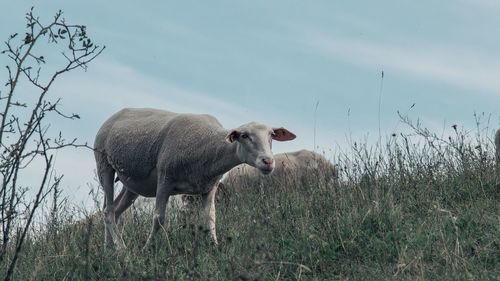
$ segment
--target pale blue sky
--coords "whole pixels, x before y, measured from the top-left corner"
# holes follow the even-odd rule
[[[36,14],[46,21],[60,8],[69,22],[87,25],[89,34],[99,43],[106,45],[106,50],[90,67],[87,72],[78,71],[59,79],[51,94],[62,97],[66,111],[80,113],[82,119],[77,121],[55,121],[52,128],[61,128],[69,138],[73,136],[90,143],[103,120],[122,107],[156,107],[178,112],[207,112],[213,114],[228,128],[255,120],[275,126],[285,126],[299,135],[295,142],[274,145],[275,153],[303,148],[313,149],[314,109],[318,101],[316,142],[321,152],[347,148],[346,135],[359,139],[378,136],[378,105],[381,71],[385,72],[380,116],[383,135],[401,130],[396,112],[400,110],[422,120],[423,125],[437,130],[453,124],[472,129],[474,112],[492,114],[492,126],[499,126],[500,106],[500,37],[496,35],[500,29],[500,1],[491,0],[421,1],[146,1],[91,1],[2,1],[0,12],[0,38],[4,41],[13,32],[23,32],[25,12],[34,5]],[[66,174],[64,185],[69,195],[87,192],[86,182],[92,182],[93,156],[89,151],[66,150],[58,153],[59,172]],[[3,66],[6,61],[3,56],[0,61]],[[0,72],[3,80],[7,73]]]

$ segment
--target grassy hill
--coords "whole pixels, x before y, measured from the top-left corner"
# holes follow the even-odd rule
[[[500,280],[500,174],[495,164],[491,140],[478,134],[457,133],[448,138],[442,139],[416,127],[414,137],[402,135],[393,136],[382,146],[369,147],[353,143],[350,151],[337,153],[336,161],[341,176],[335,184],[316,183],[314,175],[306,182],[278,182],[263,186],[245,188],[239,193],[217,199],[217,227],[220,245],[216,246],[211,243],[203,217],[196,207],[187,211],[170,210],[169,225],[162,233],[156,249],[145,253],[141,252],[151,226],[151,208],[137,206],[125,213],[120,223],[128,250],[122,253],[104,247],[102,218],[96,213],[79,222],[76,218],[82,214],[68,207],[60,207],[47,218],[47,225],[33,233],[26,242],[14,275],[14,280],[490,280]],[[3,261],[0,273],[7,267]]]

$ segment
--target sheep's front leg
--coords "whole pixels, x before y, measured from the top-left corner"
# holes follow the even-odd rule
[[[164,227],[166,208],[168,202],[169,196],[166,188],[158,188],[156,196],[155,209],[153,217],[153,222],[152,229],[145,246],[144,249],[154,244],[155,237],[159,229]]]
[[[210,231],[211,237],[216,245],[218,244],[216,233],[216,218],[215,201],[215,197],[217,190],[217,185],[215,185],[212,189],[212,190],[207,193],[202,195],[202,202],[204,210],[205,211],[208,222],[208,226]]]

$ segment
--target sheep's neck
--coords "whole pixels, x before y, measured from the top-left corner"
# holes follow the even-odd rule
[[[212,163],[210,171],[211,176],[218,176],[223,174],[227,172],[234,167],[242,163],[237,156],[236,151],[237,145],[234,143],[228,143],[224,141],[219,143],[212,151],[213,154],[212,159]]]

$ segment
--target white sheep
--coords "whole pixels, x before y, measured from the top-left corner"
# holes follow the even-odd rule
[[[153,224],[146,246],[151,244],[155,235],[164,222],[166,207],[170,195],[181,194],[201,194],[203,206],[205,210],[212,239],[217,244],[214,197],[217,189],[216,185],[223,174],[241,163],[246,163],[257,168],[263,174],[269,173],[276,167],[271,149],[271,140],[286,141],[294,139],[295,135],[284,128],[273,128],[254,122],[243,125],[228,132],[212,115],[182,114],[154,109],[138,109],[126,108],[116,113],[104,122],[97,134],[94,144],[98,178],[105,192],[105,240],[107,245],[115,244],[120,250],[126,247],[116,227],[116,220],[133,202],[139,195],[147,197],[156,197]],[[115,173],[124,186],[117,198],[113,200]]]
[[[285,184],[306,184],[313,181],[320,184],[328,184],[334,181],[337,177],[337,170],[333,164],[320,154],[305,149],[297,151],[278,154],[274,155],[276,166],[273,172],[268,175],[260,175],[257,169],[245,164],[240,165],[232,169],[222,181],[219,187],[225,191],[222,193],[236,192],[241,188],[250,187],[268,184],[277,183],[281,185]]]

